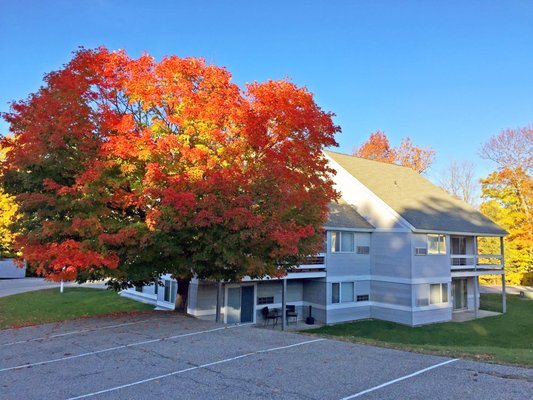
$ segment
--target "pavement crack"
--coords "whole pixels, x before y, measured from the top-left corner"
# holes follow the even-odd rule
[[[470,369],[470,371],[476,374],[481,374],[495,377],[503,379],[516,380],[523,381],[531,383],[533,383],[533,377],[524,375],[510,374],[501,373],[493,371],[479,371]]]

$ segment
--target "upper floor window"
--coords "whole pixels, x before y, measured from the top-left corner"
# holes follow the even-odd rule
[[[331,252],[355,252],[355,236],[353,232],[333,231],[331,234]]]
[[[446,254],[446,242],[445,235],[429,234],[427,235],[428,247],[428,254]]]

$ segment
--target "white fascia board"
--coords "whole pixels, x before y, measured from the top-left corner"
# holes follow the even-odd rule
[[[463,277],[473,277],[477,276],[494,275],[504,275],[504,270],[479,270],[475,271],[452,271],[451,276],[452,278]]]
[[[412,230],[407,228],[376,228],[372,231],[374,232],[381,233],[412,233]]]
[[[331,231],[351,231],[356,232],[371,233],[375,231],[375,229],[371,228],[352,228],[342,227],[338,227],[327,225],[323,227],[324,230]]]
[[[509,235],[507,234],[498,234],[480,233],[470,232],[448,231],[433,230],[423,229],[413,229],[413,233],[420,234],[436,234],[455,235],[460,236],[483,237],[504,237]]]
[[[317,271],[315,272],[290,272],[286,275],[280,278],[267,276],[262,278],[253,278],[246,276],[242,278],[241,282],[232,282],[232,284],[246,283],[253,282],[260,282],[277,281],[281,282],[284,279],[305,279],[322,278],[326,277],[326,271]]]
[[[357,199],[357,195],[349,192],[356,191],[363,193],[367,199],[371,201],[376,207],[380,209],[379,212],[384,212],[393,221],[410,230],[414,230],[414,227],[406,220],[402,217],[386,203],[367,187],[325,153],[323,153],[324,157],[328,160],[329,166],[338,173],[332,177],[339,192],[341,192],[343,198],[349,203],[355,206],[358,212],[373,225],[376,226],[376,221],[374,221],[374,217],[362,214],[356,205],[363,199]],[[350,188],[343,188],[343,186],[350,186]],[[344,185],[340,182],[340,181],[344,181]]]
[[[358,276],[350,275],[343,275],[345,276],[337,275],[331,275],[326,278],[326,282],[331,283],[331,282],[335,283],[340,282],[364,281],[368,281],[372,280],[372,279],[371,275],[356,275]]]

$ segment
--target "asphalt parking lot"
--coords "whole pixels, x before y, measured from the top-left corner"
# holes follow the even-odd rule
[[[290,399],[446,399],[464,397],[475,399],[524,399],[533,397],[533,370],[416,354],[319,338],[300,334],[280,332],[248,326],[225,326],[168,313],[155,313],[142,315],[84,319],[18,329],[0,331],[0,399],[145,399],[149,398],[216,399],[248,399],[255,398]]]

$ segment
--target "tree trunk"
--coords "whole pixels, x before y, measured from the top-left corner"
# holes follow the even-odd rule
[[[176,299],[175,310],[182,313],[186,314],[187,310],[188,298],[188,294],[190,282],[190,279],[186,279],[178,278],[177,281],[178,285]]]

